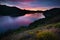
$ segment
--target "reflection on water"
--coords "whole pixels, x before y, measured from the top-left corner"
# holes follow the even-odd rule
[[[35,21],[42,18],[44,18],[46,17],[42,14],[44,13],[37,13],[33,14],[26,14],[23,16],[15,17],[5,16],[1,16],[0,19],[0,31],[2,31],[10,29],[15,29],[20,27],[21,26],[26,26]]]

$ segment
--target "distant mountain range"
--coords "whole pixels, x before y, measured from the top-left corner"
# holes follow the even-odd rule
[[[14,16],[12,17],[17,16],[22,16],[26,14],[39,12],[39,13],[44,11],[37,11],[25,10],[20,9],[16,7],[11,7],[4,5],[0,5],[0,16]]]

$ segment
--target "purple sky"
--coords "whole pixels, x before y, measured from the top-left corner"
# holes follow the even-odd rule
[[[0,0],[0,4],[4,5],[13,6],[14,6],[18,7],[22,9],[33,10],[45,10],[53,8],[56,8],[54,7],[58,8],[59,7],[60,9],[60,0]]]
[[[48,9],[55,8],[60,8],[60,0],[0,0],[0,4],[3,5],[11,6],[15,6],[22,9],[31,10],[43,10],[43,11]],[[4,31],[5,30],[17,28],[22,25],[28,25],[32,22],[41,18],[42,17],[43,18],[45,17],[41,14],[26,14],[26,15],[19,17],[14,18],[9,16],[0,16],[0,31]]]

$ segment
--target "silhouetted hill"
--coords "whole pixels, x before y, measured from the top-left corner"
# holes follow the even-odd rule
[[[22,14],[21,13],[22,10],[15,7],[9,7],[5,5],[0,5],[0,15],[3,16],[16,16],[20,14],[20,15],[24,15]]]
[[[44,12],[44,15],[47,17],[51,17],[55,16],[53,17],[60,15],[60,8],[55,8],[48,10]]]
[[[14,30],[12,31],[12,30],[8,30],[8,32],[7,31],[5,35],[1,34],[1,36],[5,36],[1,38],[1,40],[60,40],[60,9],[59,8],[57,8],[56,9],[54,8],[54,10],[52,9],[51,10],[48,10],[44,12],[45,17],[46,16],[46,18],[43,19],[40,19],[30,24],[30,26],[26,28],[25,27],[22,27],[16,30]],[[34,28],[33,30],[32,28]],[[54,11],[54,10],[56,10]],[[35,28],[36,27],[36,28]],[[31,28],[31,29],[30,28]],[[32,29],[32,30],[31,29]],[[11,33],[11,34],[10,34]]]
[[[4,5],[0,5],[0,16],[22,16],[26,14],[39,12],[39,13],[42,12],[44,11],[36,11],[24,10],[20,9],[16,7],[11,7]]]
[[[49,10],[48,10],[43,13],[44,14],[46,18],[42,19],[40,19],[32,23],[31,23],[29,27],[33,28],[39,26],[43,25],[48,24],[59,22],[60,22],[60,8],[54,8]]]

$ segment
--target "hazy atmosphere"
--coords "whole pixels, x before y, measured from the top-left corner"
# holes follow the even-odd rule
[[[31,10],[45,10],[53,8],[59,8],[60,6],[60,0],[0,0],[0,3],[3,5],[11,6],[15,6],[22,9]]]
[[[60,0],[0,0],[0,40],[60,40]]]

